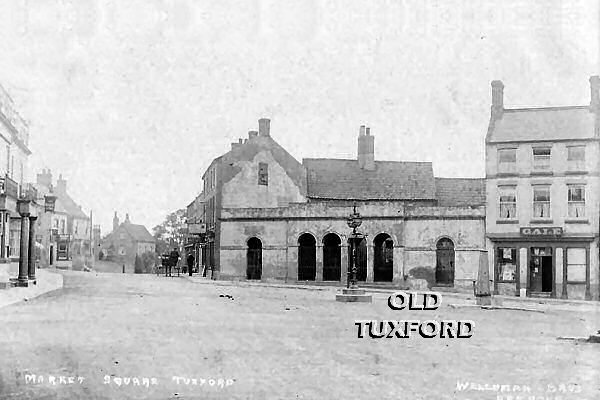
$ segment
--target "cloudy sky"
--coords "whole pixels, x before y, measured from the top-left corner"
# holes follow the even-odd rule
[[[12,96],[21,114],[30,122],[30,177],[44,167],[63,174],[73,197],[93,214],[105,233],[110,230],[113,211],[128,212],[134,222],[154,226],[170,211],[186,206],[201,190],[201,175],[213,158],[227,151],[231,143],[256,128],[259,117],[271,118],[272,136],[300,161],[304,157],[355,158],[359,125],[368,124],[375,137],[376,159],[433,161],[437,176],[484,176],[483,143],[489,117],[491,79],[504,80],[506,107],[589,104],[589,75],[598,74],[600,9],[594,0],[499,1],[467,0],[376,0],[366,1],[334,0],[127,0],[8,0],[0,2],[0,82]]]

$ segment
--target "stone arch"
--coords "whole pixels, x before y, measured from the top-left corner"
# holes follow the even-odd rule
[[[387,233],[378,233],[373,240],[374,261],[373,270],[373,277],[375,282],[392,282],[393,278],[393,254],[394,242],[392,237]]]
[[[323,244],[323,281],[340,281],[341,277],[341,251],[342,239],[336,232],[329,232],[323,236],[322,242]]]
[[[436,258],[435,281],[438,286],[454,286],[455,262],[455,243],[448,237],[443,236],[436,241]]]
[[[298,281],[314,281],[316,278],[316,237],[310,233],[302,233],[298,238]]]
[[[262,250],[263,246],[262,242],[259,237],[253,236],[255,237],[250,237],[247,241],[247,280],[260,280],[262,277]]]

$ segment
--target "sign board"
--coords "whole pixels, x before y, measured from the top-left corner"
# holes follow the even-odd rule
[[[192,223],[188,225],[189,233],[192,234],[199,234],[206,233],[206,224],[202,223]]]
[[[547,237],[553,237],[562,236],[563,232],[563,227],[520,227],[520,234],[523,236]]]

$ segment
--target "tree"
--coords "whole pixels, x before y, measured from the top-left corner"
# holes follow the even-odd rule
[[[141,260],[143,267],[145,273],[153,273],[155,267],[157,263],[157,257],[155,253],[151,252],[144,252],[141,257]]]
[[[144,267],[141,259],[137,253],[135,257],[134,268],[134,273],[139,274],[144,273]]]
[[[186,219],[187,209],[180,209],[167,215],[162,223],[156,226],[152,229],[154,237],[156,241],[156,252],[160,254],[167,252],[174,246],[181,247],[183,244],[187,230]]]

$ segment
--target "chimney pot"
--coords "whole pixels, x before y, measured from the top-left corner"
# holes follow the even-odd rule
[[[366,127],[366,135],[369,136],[370,136],[370,127]]]
[[[365,135],[365,127],[366,129],[365,125],[361,125],[359,131],[359,135],[361,136]]]
[[[238,143],[241,144],[243,143],[243,139],[241,138],[239,138]]]
[[[270,119],[265,118],[261,118],[258,122],[259,122],[259,136],[270,136]]]

